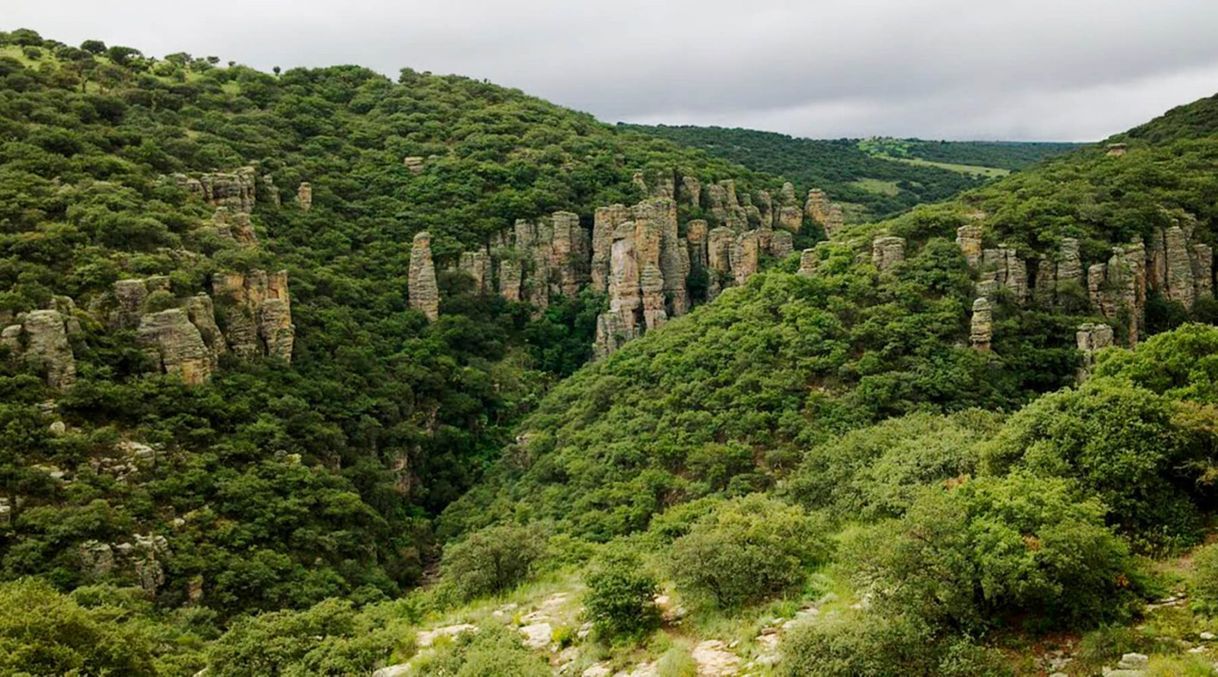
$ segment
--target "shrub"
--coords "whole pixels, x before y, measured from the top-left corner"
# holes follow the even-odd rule
[[[355,610],[348,600],[328,599],[304,611],[281,611],[240,618],[210,649],[208,674],[225,675],[270,674],[351,674],[368,673],[385,660],[407,635],[400,630],[370,621]]]
[[[987,467],[996,474],[1013,467],[1023,467],[1039,475],[1073,477],[1099,496],[1109,510],[1108,517],[1127,531],[1156,541],[1188,543],[1195,541],[1200,527],[1198,512],[1191,499],[1201,497],[1198,487],[1208,460],[1208,431],[1215,425],[1214,414],[1115,379],[1094,378],[1081,389],[1063,391],[1043,396],[1016,414],[983,452]]]
[[[130,615],[113,608],[86,609],[39,579],[24,579],[0,584],[0,674],[150,674],[154,672],[151,638],[122,620]]]
[[[552,673],[544,657],[533,653],[524,647],[514,631],[495,622],[478,628],[477,632],[463,633],[450,643],[441,643],[433,653],[416,661],[414,674],[431,675],[438,677],[482,677],[489,674],[498,677],[547,677]]]
[[[956,637],[937,637],[929,625],[905,616],[885,617],[868,613],[828,623],[803,623],[786,635],[781,646],[783,657],[778,674],[791,677],[888,676],[929,675],[962,677],[1010,675],[1012,670],[1002,662],[1001,654]]]
[[[654,628],[658,624],[659,616],[654,600],[658,587],[655,577],[648,571],[638,554],[615,548],[598,558],[584,576],[584,581],[588,589],[584,601],[587,614],[599,632],[610,637],[640,635]]]
[[[1014,475],[969,481],[951,490],[926,490],[903,519],[865,532],[848,547],[858,565],[856,576],[860,586],[870,586],[879,604],[891,612],[911,615],[929,623],[981,632],[992,626],[1017,621],[1043,627],[1083,627],[1104,621],[1127,618],[1143,580],[1125,543],[1103,524],[1104,507],[1095,499],[1079,497],[1076,486],[1064,479]]]
[[[827,555],[827,545],[823,536],[802,508],[760,495],[750,496],[725,502],[695,524],[688,534],[676,540],[672,546],[670,563],[673,577],[680,589],[690,597],[704,599],[721,608],[732,608],[760,601],[798,587],[806,578],[807,568],[823,560]]]
[[[544,551],[544,538],[538,529],[514,524],[507,524],[487,528],[470,534],[464,540],[449,544],[444,549],[441,565],[442,578],[463,599],[502,592],[515,586],[528,576],[535,562]]]

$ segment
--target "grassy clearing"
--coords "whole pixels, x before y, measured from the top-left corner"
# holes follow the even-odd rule
[[[931,166],[973,176],[980,176],[986,178],[1000,178],[1009,174],[1009,170],[998,168],[958,164],[930,161],[919,158],[904,158],[885,155],[874,155],[878,158],[918,166]]]
[[[887,181],[871,178],[864,178],[851,182],[851,185],[871,193],[890,196],[897,196],[900,192],[900,188],[895,181]]]

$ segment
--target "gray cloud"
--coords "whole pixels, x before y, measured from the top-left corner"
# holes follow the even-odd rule
[[[1139,123],[1170,107],[1218,92],[1218,2],[1203,0],[860,0],[845,1],[741,0],[574,0],[475,1],[308,0],[191,5],[149,0],[4,0],[6,28],[25,26],[70,44],[89,38],[134,46],[153,56],[181,50],[235,60],[261,68],[359,63],[393,76],[402,67],[487,78],[608,120],[742,126],[815,137],[891,135],[943,138],[1096,139]]]

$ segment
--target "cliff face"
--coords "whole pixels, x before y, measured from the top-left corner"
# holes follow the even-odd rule
[[[634,205],[614,204],[597,208],[587,224],[575,213],[562,212],[532,220],[523,220],[492,238],[486,247],[461,254],[455,268],[469,277],[476,292],[497,293],[509,301],[524,301],[544,310],[557,295],[573,296],[586,287],[608,296],[609,308],[597,318],[596,355],[608,355],[629,340],[688,312],[695,303],[711,299],[729,286],[742,284],[759,269],[762,257],[783,258],[794,252],[794,234],[805,229],[805,212],[789,183],[774,197],[764,190],[753,194],[739,192],[732,179],[705,183],[695,177],[663,173],[650,176],[640,172],[634,176],[635,185],[649,197]],[[408,294],[411,305],[433,320],[438,314],[439,295],[434,283],[434,268],[427,233],[418,234],[412,251]],[[841,214],[821,191],[816,191],[818,211],[807,216],[825,230],[834,228]],[[706,279],[705,296],[693,297],[690,279]],[[708,216],[680,222],[682,209]]]

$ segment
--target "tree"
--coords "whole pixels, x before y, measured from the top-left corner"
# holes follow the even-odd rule
[[[669,567],[679,589],[692,597],[704,599],[721,608],[734,608],[761,601],[794,589],[803,583],[811,567],[827,558],[828,546],[825,536],[801,508],[758,494],[728,501],[694,525],[688,534],[677,539],[672,545]]]
[[[584,601],[587,614],[599,631],[609,637],[638,636],[656,627],[659,620],[659,613],[654,600],[658,590],[657,581],[637,553],[619,548],[613,548],[597,558],[584,574],[584,581],[588,589]]]
[[[463,539],[445,546],[441,564],[442,579],[460,596],[467,599],[483,595],[499,593],[517,585],[528,576],[534,563],[543,552],[544,540],[538,528],[506,524],[474,532]]]

